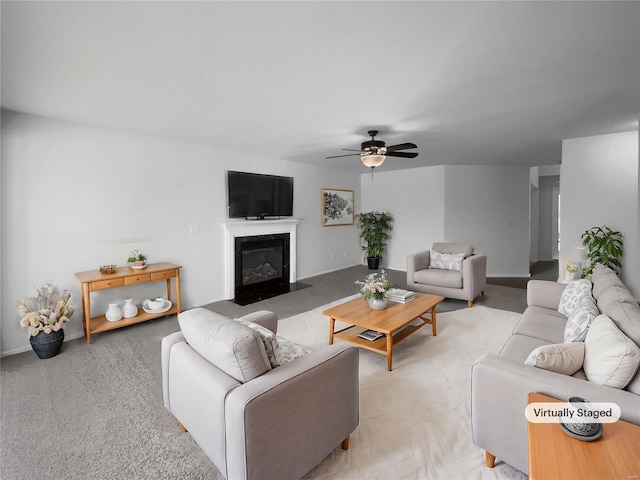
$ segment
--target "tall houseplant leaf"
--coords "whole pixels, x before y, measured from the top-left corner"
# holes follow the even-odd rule
[[[588,251],[587,256],[592,264],[600,263],[609,267],[618,274],[621,267],[620,259],[622,256],[623,236],[620,232],[614,231],[605,225],[601,227],[593,227],[585,231],[581,236],[583,245],[587,247]]]
[[[387,212],[381,212],[374,211],[370,212],[364,212],[357,215],[358,221],[357,227],[360,231],[360,235],[366,244],[365,248],[368,257],[380,257],[385,249],[388,241],[390,237],[390,233],[393,227],[393,217],[391,213]]]

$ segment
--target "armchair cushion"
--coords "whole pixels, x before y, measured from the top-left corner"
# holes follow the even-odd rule
[[[203,308],[195,308],[181,313],[178,317],[179,325],[186,341],[197,353],[224,372],[238,381],[243,383],[259,376],[272,369],[261,338],[257,331],[239,322],[229,321],[229,318]]]
[[[440,287],[455,288],[462,288],[463,284],[463,277],[461,271],[453,270],[448,270],[429,268],[430,269],[421,270],[414,273],[414,282],[427,285],[436,285]]]
[[[462,271],[462,263],[465,257],[465,253],[441,253],[435,250],[431,250],[430,255],[430,264],[429,268],[434,269],[438,269]]]

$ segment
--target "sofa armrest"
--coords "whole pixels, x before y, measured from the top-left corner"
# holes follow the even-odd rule
[[[275,313],[265,310],[259,311],[247,314],[239,318],[239,319],[253,322],[262,326],[270,330],[275,334],[277,334],[277,316]]]
[[[417,271],[429,268],[430,262],[430,252],[431,251],[428,250],[408,255],[407,260],[407,283],[414,283],[414,273]]]
[[[225,405],[226,417],[228,478],[300,478],[340,444],[357,427],[359,406],[358,348],[344,344],[334,344],[313,352],[272,370],[230,392]]]
[[[640,425],[640,411],[637,407],[638,396],[630,392],[600,385],[581,379],[552,372],[520,363],[511,359],[491,354],[485,354],[476,361],[472,368],[471,390],[472,432],[474,443],[505,462],[526,473],[528,472],[527,440],[527,424],[525,414],[528,392],[537,392],[566,401],[569,396],[579,396],[594,402],[614,402],[620,406],[623,420]]]
[[[527,284],[527,305],[548,308],[553,310],[557,310],[559,305],[562,294],[566,286],[566,284],[556,282],[540,280],[530,280]]]
[[[161,362],[162,372],[163,394],[163,399],[164,405],[170,412],[169,391],[169,370],[170,350],[176,343],[186,342],[186,341],[181,331],[178,331],[163,338],[161,342]]]
[[[471,297],[474,297],[481,292],[485,290],[486,286],[486,263],[487,259],[486,255],[473,255],[464,259],[462,264],[463,284],[463,288],[469,292]]]

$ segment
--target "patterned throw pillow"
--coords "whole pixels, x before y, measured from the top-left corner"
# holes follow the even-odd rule
[[[454,270],[461,271],[462,269],[462,263],[464,259],[465,253],[441,253],[431,249],[430,254],[430,267],[428,268],[437,269]]]
[[[584,342],[586,336],[591,323],[599,314],[595,301],[591,296],[589,296],[582,299],[569,316],[565,326],[564,337],[564,342]]]
[[[584,279],[572,281],[566,286],[562,294],[558,308],[558,312],[566,316],[570,316],[576,306],[580,303],[583,298],[588,297],[593,298],[591,294],[591,281]]]
[[[312,350],[291,341],[282,337],[277,337],[279,346],[282,353],[283,360],[281,366],[299,357],[307,354],[311,352]]]
[[[257,332],[262,340],[270,363],[272,368],[280,366],[283,362],[282,354],[275,334],[270,330],[256,323],[246,320],[236,318],[234,320],[251,328]]]

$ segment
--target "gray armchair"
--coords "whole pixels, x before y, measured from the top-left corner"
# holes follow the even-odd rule
[[[183,431],[187,431],[227,479],[300,479],[340,444],[347,450],[350,433],[357,427],[359,407],[358,352],[356,347],[344,344],[331,345],[312,352],[278,336],[286,362],[272,368],[264,333],[255,323],[276,334],[278,321],[274,313],[263,311],[249,314],[236,321],[202,308],[196,308],[177,315],[182,330],[163,338],[161,347],[164,405],[177,419]]]
[[[474,247],[468,244],[458,243],[434,243],[431,250],[443,254],[461,254],[460,263],[450,259],[443,264],[438,265],[434,268],[430,250],[424,251],[409,255],[407,261],[407,286],[408,290],[438,295],[453,299],[466,300],[470,308],[478,295],[483,295],[486,287],[486,256],[474,254]]]

